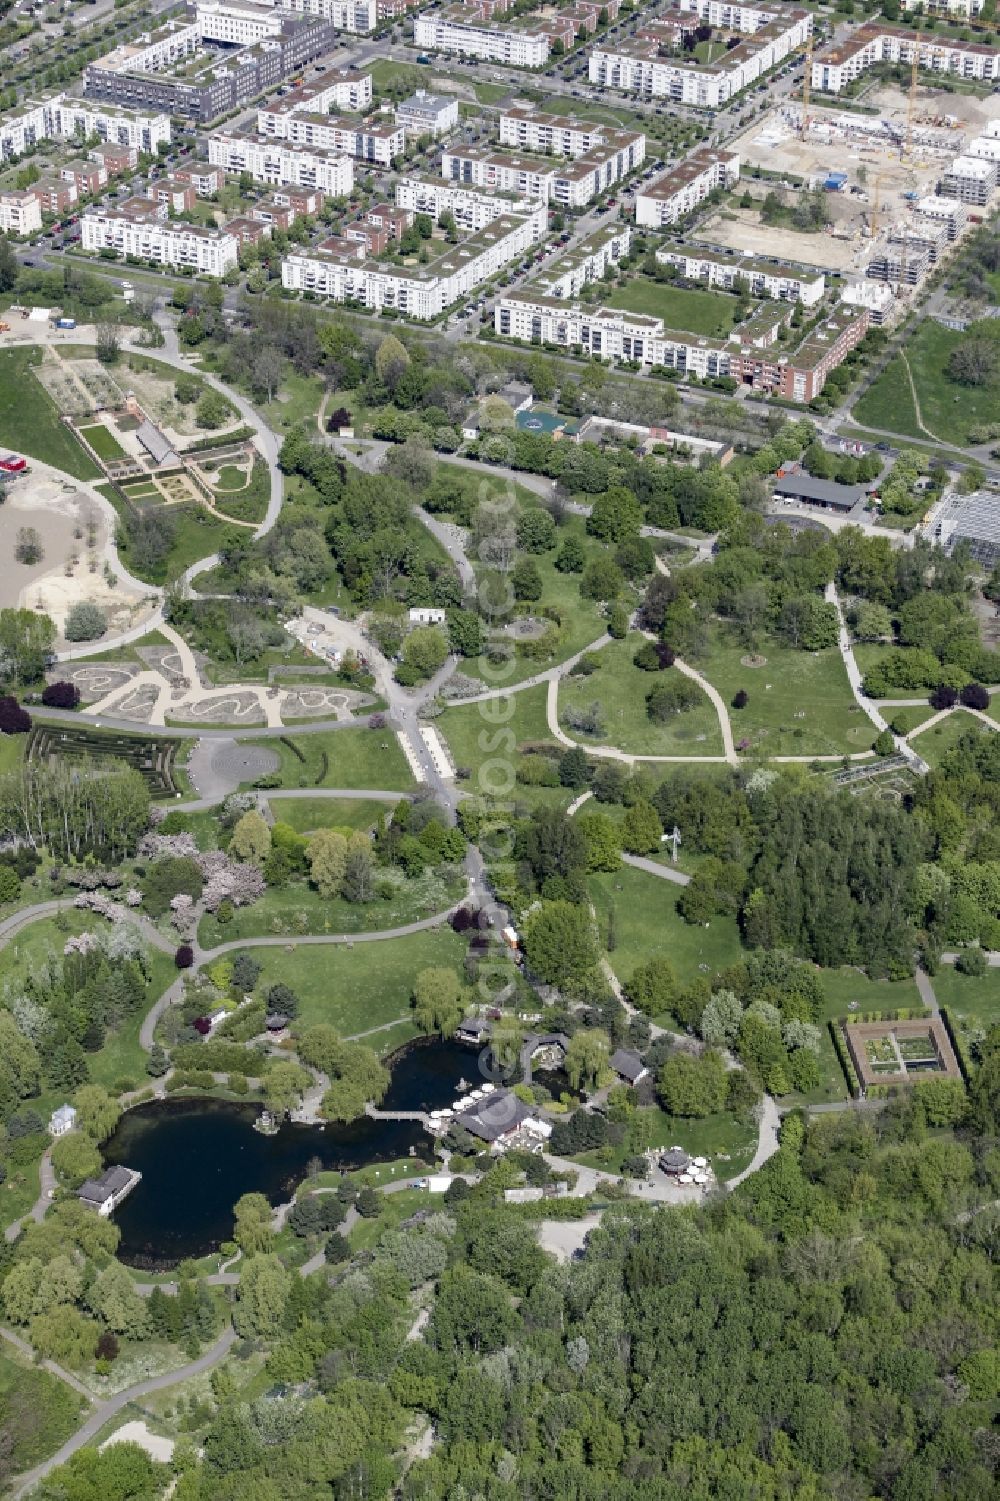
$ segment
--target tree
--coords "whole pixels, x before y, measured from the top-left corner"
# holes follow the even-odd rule
[[[15,288],[20,272],[20,266],[18,262],[12,245],[6,236],[0,235],[0,293],[5,293],[11,291]]]
[[[873,748],[877,756],[884,757],[893,755],[895,751],[895,741],[891,730],[884,730],[877,735],[873,743]]]
[[[610,1042],[606,1032],[597,1028],[581,1028],[570,1038],[566,1053],[566,1069],[571,1085],[575,1088],[597,1089],[610,1079],[609,1061],[610,1055]]]
[[[262,864],[270,852],[272,840],[270,829],[260,812],[252,808],[240,818],[234,827],[230,844],[230,849],[238,858],[258,865]]]
[[[564,900],[544,902],[530,914],[525,925],[524,944],[526,957],[530,968],[543,982],[559,985],[580,980],[593,970],[597,962],[597,948],[591,920],[585,908]]]
[[[627,811],[621,825],[621,836],[622,848],[631,854],[642,855],[659,851],[663,829],[659,816],[653,805],[644,799],[638,799]]]
[[[410,366],[410,357],[405,347],[395,335],[389,334],[382,339],[375,353],[375,369],[378,379],[390,392],[394,390],[404,372]]]
[[[98,1084],[85,1084],[76,1091],[73,1102],[77,1112],[77,1127],[98,1143],[105,1141],[114,1131],[120,1119],[122,1111],[119,1102]]]
[[[95,1142],[80,1130],[73,1130],[58,1138],[51,1148],[51,1161],[58,1178],[71,1188],[78,1187],[84,1180],[99,1175],[102,1167],[101,1157]]]
[[[981,387],[993,384],[997,371],[998,350],[994,340],[981,337],[966,337],[950,352],[947,368],[949,377],[956,382],[968,386]]]
[[[642,508],[635,495],[623,486],[613,486],[595,499],[587,524],[587,532],[605,542],[618,542],[638,532],[643,520]]]
[[[387,452],[383,467],[385,473],[416,491],[427,490],[434,478],[438,462],[431,446],[423,438],[412,436],[392,447]]]
[[[272,1211],[267,1198],[261,1193],[242,1194],[234,1206],[234,1239],[246,1255],[255,1255],[269,1250],[273,1240],[271,1225]]]
[[[547,511],[536,505],[525,508],[518,517],[516,534],[518,546],[527,552],[537,554],[551,550],[556,544],[556,531],[554,519]]]
[[[131,1339],[141,1339],[147,1331],[146,1305],[126,1267],[113,1260],[97,1277],[87,1295],[88,1305],[108,1326],[113,1332]]]
[[[40,562],[43,557],[43,549],[40,535],[35,527],[22,527],[17,530],[15,550],[15,560],[25,565],[32,566]]]
[[[543,586],[542,577],[536,564],[531,557],[525,557],[518,560],[510,575],[511,585],[515,599],[520,602],[534,602],[542,598]]]
[[[671,1115],[693,1118],[701,1118],[721,1111],[725,1105],[727,1084],[725,1065],[720,1053],[707,1048],[700,1057],[684,1052],[676,1052],[668,1058],[660,1073],[658,1086],[665,1108]]]
[[[732,1047],[736,1040],[743,1014],[743,1006],[733,990],[724,989],[714,992],[705,1007],[699,1025],[699,1031],[706,1044],[718,1048]]]
[[[679,674],[675,668],[666,680],[657,682],[646,696],[647,715],[654,723],[666,723],[676,716],[692,710],[701,703],[702,693],[696,682]]]
[[[21,734],[27,733],[31,728],[32,721],[30,715],[22,707],[14,696],[0,696],[0,732],[6,735]]]
[[[671,1010],[677,994],[677,978],[672,964],[667,957],[654,957],[638,965],[625,989],[630,1002],[648,1016],[656,1017]]]
[[[420,678],[429,678],[443,666],[448,656],[448,639],[439,627],[431,625],[422,627],[418,626],[411,630],[405,639],[403,647],[403,657],[406,666]]]
[[[264,1103],[267,1109],[279,1119],[290,1113],[301,1103],[304,1092],[309,1085],[311,1077],[306,1069],[290,1060],[271,1063],[264,1080]]]
[[[331,899],[340,895],[346,870],[348,847],[347,837],[333,829],[321,829],[309,841],[307,852],[311,880],[323,898]]]
[[[54,622],[47,616],[31,610],[5,608],[0,610],[0,678],[26,685],[41,678],[56,637]]]
[[[577,822],[587,842],[587,869],[593,872],[614,872],[621,868],[621,834],[615,822],[607,814],[597,811],[579,816]]]
[[[89,641],[102,637],[107,629],[107,620],[104,612],[95,602],[81,601],[71,607],[67,614],[64,626],[64,635],[68,641]]]
[[[423,1032],[437,1031],[442,1036],[449,1036],[454,1032],[462,1019],[463,1009],[459,976],[453,969],[441,966],[424,968],[415,977],[413,991],[414,1019]]]
[[[290,1276],[278,1257],[272,1254],[252,1255],[242,1266],[233,1318],[237,1329],[245,1337],[271,1338],[279,1333],[291,1286]]]
[[[206,388],[198,402],[195,415],[196,425],[201,429],[214,430],[224,426],[229,422],[233,414],[233,410],[228,401],[221,394],[210,388]]]
[[[42,692],[42,702],[44,706],[65,709],[76,709],[79,705],[81,696],[79,688],[74,683],[66,681],[59,681],[46,685]]]
[[[114,324],[104,322],[97,325],[96,334],[96,351],[98,360],[104,365],[111,365],[117,362],[120,350],[121,334],[120,328]]]
[[[961,690],[959,695],[961,702],[965,707],[980,711],[987,711],[990,706],[990,694],[987,688],[981,684],[973,682],[965,685]]]

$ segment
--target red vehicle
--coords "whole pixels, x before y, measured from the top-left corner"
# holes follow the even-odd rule
[[[0,460],[0,471],[11,474],[24,472],[27,467],[26,460],[22,457],[12,454],[6,454]]]

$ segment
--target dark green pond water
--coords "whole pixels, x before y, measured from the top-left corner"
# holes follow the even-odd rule
[[[350,1123],[309,1126],[286,1123],[271,1137],[252,1129],[259,1107],[249,1104],[190,1098],[152,1102],[127,1112],[103,1151],[106,1164],[121,1163],[142,1172],[142,1180],[114,1214],[122,1234],[119,1257],[137,1267],[164,1269],[187,1257],[204,1256],[232,1236],[234,1203],[244,1192],[263,1192],[273,1205],[287,1200],[314,1157],[327,1169],[352,1169],[411,1155],[430,1156],[431,1138],[418,1122],[360,1119]],[[428,1110],[451,1104],[461,1078],[471,1084],[481,1082],[478,1051],[452,1041],[427,1040],[414,1043],[391,1059],[392,1084],[382,1106],[387,1110]]]

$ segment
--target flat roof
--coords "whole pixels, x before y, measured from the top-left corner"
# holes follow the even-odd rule
[[[832,481],[815,478],[806,474],[792,474],[773,478],[772,485],[774,491],[784,496],[831,505],[844,510],[852,509],[859,499],[868,492],[865,487],[857,485],[853,486],[842,485]]]

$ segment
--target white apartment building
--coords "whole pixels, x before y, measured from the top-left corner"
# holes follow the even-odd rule
[[[143,33],[132,41],[120,45],[100,59],[100,66],[109,71],[122,71],[159,72],[167,70],[197,54],[200,48],[202,33],[199,19],[181,22],[172,20],[154,31]]]
[[[532,213],[537,204],[527,197],[512,200],[508,197],[500,197],[482,188],[411,175],[398,178],[395,187],[395,205],[414,213],[427,214],[436,221],[445,213],[451,213],[458,227],[467,233],[474,233],[504,215]]]
[[[121,256],[131,256],[179,269],[191,268],[200,273],[220,278],[238,264],[238,240],[226,231],[161,220],[154,215],[135,217],[116,210],[90,209],[82,217],[82,248],[92,253],[111,249]]]
[[[592,84],[647,98],[667,98],[697,107],[715,109],[728,102],[805,44],[812,30],[812,16],[806,11],[793,9],[770,13],[748,37],[724,55],[718,63],[702,64],[686,56],[661,55],[662,38],[654,33],[596,45],[589,54],[589,79]],[[764,17],[765,13],[749,7],[717,7],[726,11]]]
[[[609,139],[592,146],[588,153],[566,163],[556,163],[545,157],[513,154],[488,148],[455,145],[443,151],[441,172],[447,180],[553,203],[563,207],[580,208],[636,171],[645,159],[645,136],[641,133],[607,130]]]
[[[405,150],[405,135],[402,128],[394,125],[384,125],[310,112],[288,114],[284,119],[284,140],[288,143],[345,154],[387,167]]]
[[[911,65],[916,51],[921,69],[976,80],[1000,80],[1000,50],[977,43],[968,43],[926,32],[919,33],[882,24],[866,23],[841,43],[833,44],[814,57],[812,69],[812,87],[817,90],[839,93],[874,66],[882,63]]]
[[[583,156],[604,142],[609,127],[597,122],[523,108],[517,107],[501,111],[499,125],[500,144],[538,153],[577,158]]]
[[[427,134],[436,138],[456,128],[459,120],[458,98],[431,94],[424,90],[418,90],[413,96],[397,105],[394,112],[395,123],[407,133],[418,138]]]
[[[353,163],[348,156],[328,150],[300,147],[281,141],[271,142],[232,133],[217,133],[209,138],[208,147],[210,164],[224,168],[227,173],[248,173],[256,181],[275,186],[317,189],[335,198],[349,195],[353,185]]]
[[[38,199],[27,190],[0,190],[0,232],[8,233],[16,236],[27,236],[42,229],[41,207]]]
[[[740,157],[734,152],[700,149],[637,193],[635,201],[636,223],[637,227],[660,228],[673,223],[692,210],[717,188],[732,188],[740,177]]]
[[[354,302],[376,312],[387,306],[422,321],[434,317],[542,240],[546,226],[545,207],[537,204],[529,215],[508,215],[494,221],[458,246],[450,247],[438,260],[423,266],[407,267],[367,260],[334,251],[308,250],[294,251],[282,263],[282,283],[287,289],[311,292],[338,302]]]
[[[866,308],[869,313],[869,321],[872,326],[882,326],[890,317],[896,302],[895,295],[890,285],[886,281],[864,280],[849,283],[843,287],[841,299],[843,303],[850,307]]]
[[[958,238],[967,221],[968,213],[966,205],[957,199],[941,196],[928,196],[918,200],[914,206],[916,215],[924,219],[929,219],[944,223],[947,227],[949,240],[953,241]]]
[[[907,12],[920,10],[927,14],[969,19],[982,13],[984,6],[984,0],[901,0],[901,8]]]
[[[814,270],[807,271],[788,264],[774,264],[751,257],[699,250],[675,249],[668,247],[656,251],[656,260],[662,264],[675,266],[685,280],[700,281],[729,290],[740,284],[744,284],[753,296],[797,303],[811,308],[821,301],[825,290],[825,279],[822,273]]]
[[[740,355],[739,347],[720,340],[665,330],[661,319],[601,307],[591,308],[536,295],[530,291],[504,293],[498,298],[494,316],[497,335],[529,342],[581,348],[602,359],[613,358],[641,364],[663,366],[703,378],[729,375],[731,358]]]
[[[19,112],[0,120],[0,160],[19,156],[43,140],[85,138],[96,134],[102,141],[125,146],[149,154],[154,153],[161,142],[169,143],[171,139],[170,117],[165,113],[148,114],[61,95],[30,105]]]
[[[938,186],[942,196],[959,200],[963,204],[981,207],[988,204],[997,186],[999,167],[997,162],[986,158],[963,155],[955,158],[940,180]]]
[[[620,221],[613,221],[596,230],[572,250],[558,256],[553,264],[543,269],[531,282],[526,290],[530,293],[552,298],[569,299],[577,297],[587,283],[599,280],[608,268],[617,264],[628,255],[631,241],[631,227]]]
[[[299,86],[283,96],[272,99],[257,111],[257,133],[272,139],[287,139],[287,121],[292,115],[303,112],[327,116],[333,109],[359,111],[371,106],[372,99],[371,74],[353,70],[330,70]]]
[[[540,68],[549,60],[550,46],[548,37],[538,32],[514,29],[507,30],[471,24],[460,5],[440,11],[421,14],[414,18],[414,43],[419,48],[463,54],[511,66]]]
[[[242,47],[249,46],[280,33],[283,20],[282,12],[271,5],[254,3],[254,0],[197,0],[197,22],[202,39]]]
[[[337,30],[355,34],[369,33],[374,30],[378,19],[376,0],[281,0],[281,8],[287,13],[316,16],[329,19]]]

